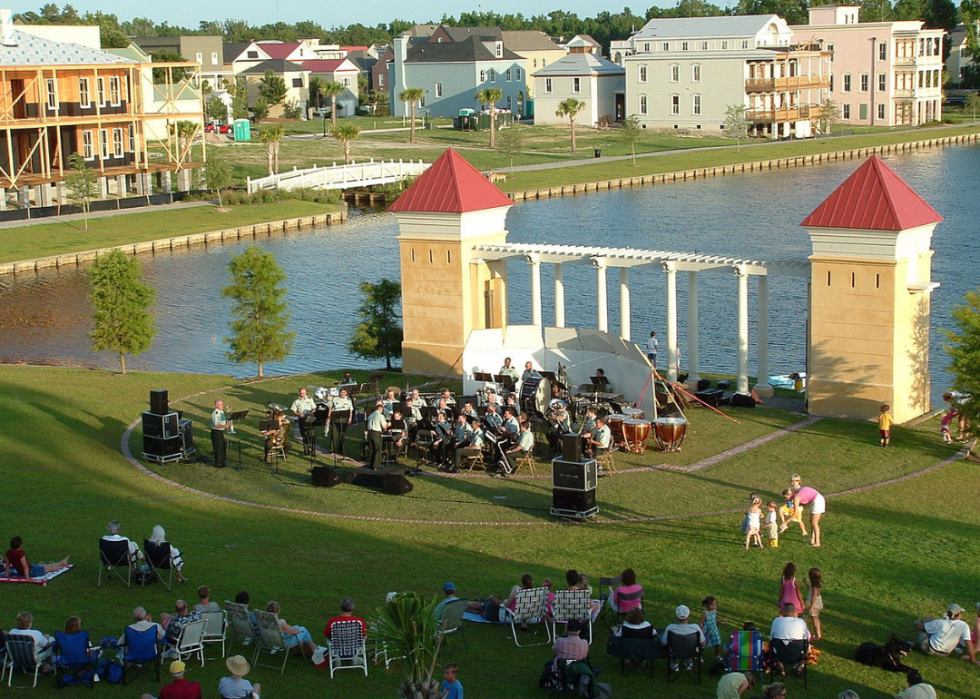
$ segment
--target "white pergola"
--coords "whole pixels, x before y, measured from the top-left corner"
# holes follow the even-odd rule
[[[688,360],[689,382],[699,380],[698,325],[698,275],[703,272],[732,270],[738,280],[738,344],[737,393],[749,394],[748,375],[749,322],[748,315],[748,277],[758,276],[758,317],[757,368],[759,387],[768,388],[768,277],[772,275],[810,277],[810,261],[762,261],[695,253],[583,246],[526,244],[475,245],[473,263],[479,263],[524,257],[531,266],[531,305],[533,325],[542,326],[541,263],[554,264],[555,327],[565,327],[565,300],[562,268],[564,264],[592,264],[597,272],[597,329],[608,333],[608,314],[606,288],[606,270],[610,267],[619,267],[621,337],[631,342],[629,268],[659,265],[666,274],[667,378],[676,382],[677,332],[677,272],[688,272]]]

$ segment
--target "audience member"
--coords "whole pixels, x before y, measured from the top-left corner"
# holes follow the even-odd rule
[[[762,695],[763,699],[781,699],[787,696],[787,690],[785,684],[778,682],[772,684],[765,687]]]
[[[782,605],[781,615],[775,618],[771,627],[770,639],[774,640],[778,639],[783,640],[804,640],[810,638],[810,632],[805,621],[798,617],[798,613],[795,606],[792,602],[788,602]]]
[[[644,619],[644,613],[642,608],[636,607],[627,612],[625,619],[622,625],[615,629],[615,635],[627,638],[652,639],[657,636],[657,631],[650,623]]]
[[[666,645],[669,639],[669,634],[682,635],[697,634],[699,643],[703,648],[706,644],[707,640],[699,624],[694,624],[690,623],[690,609],[685,605],[679,605],[675,610],[675,614],[678,622],[670,624],[664,629],[663,636],[663,640]]]
[[[464,699],[463,687],[457,678],[459,668],[456,663],[447,663],[444,667],[444,680],[441,685],[442,693],[442,699]]]
[[[185,583],[187,579],[183,575],[182,570],[184,563],[181,552],[171,542],[170,547],[170,566],[177,572],[178,578],[178,582]],[[149,541],[155,544],[159,545],[167,543],[165,531],[161,525],[156,525],[153,529]]]
[[[253,684],[244,678],[250,671],[250,666],[247,660],[241,655],[230,656],[226,661],[226,666],[231,674],[227,677],[222,678],[219,682],[218,689],[222,699],[259,699],[261,694],[261,685]]]
[[[843,691],[838,695],[838,699],[860,699],[859,695],[853,690],[848,689]]]
[[[737,672],[732,672],[723,676],[719,682],[717,689],[717,699],[738,699],[755,685],[756,678],[754,673],[750,672],[741,673]]]
[[[198,612],[205,612],[220,611],[221,609],[219,605],[215,602],[210,600],[210,588],[206,585],[201,585],[197,590],[197,594],[200,602],[195,606],[194,610]]]
[[[25,611],[17,615],[16,627],[8,633],[31,637],[34,641],[37,660],[41,663],[41,673],[50,674],[54,672],[54,668],[50,661],[53,649],[54,638],[32,628],[33,616],[30,612]]]
[[[65,627],[65,634],[72,636],[82,632],[82,622],[81,617],[74,615],[67,619]],[[100,650],[98,646],[90,646],[88,650],[88,657],[91,659],[97,659],[100,653]]]
[[[10,549],[6,551],[5,562],[5,575],[9,577],[14,576],[23,577],[28,580],[44,576],[49,573],[64,569],[68,566],[68,556],[58,562],[29,564],[26,554],[22,549],[22,539],[19,535],[10,539]]]
[[[121,525],[118,520],[111,520],[106,527],[107,533],[102,539],[108,541],[123,541],[127,542],[129,549],[131,561],[139,560],[143,560],[143,554],[136,543],[125,537],[120,535]]]
[[[316,651],[317,646],[312,640],[310,633],[305,627],[299,626],[292,626],[279,616],[280,612],[280,604],[275,601],[271,601],[267,604],[266,611],[275,614],[286,641],[287,648],[303,646],[311,654]]]
[[[553,648],[556,660],[568,660],[581,661],[587,658],[589,650],[589,645],[587,641],[579,636],[582,626],[578,620],[570,620],[566,626],[565,635],[557,638]]]
[[[613,602],[613,607],[621,613],[625,613],[634,608],[642,606],[642,597],[643,589],[642,585],[637,584],[635,571],[631,568],[628,568],[621,573],[621,585],[615,589],[612,596]],[[622,599],[624,595],[634,596],[638,594],[635,599]]]
[[[444,598],[436,607],[434,611],[434,617],[436,621],[439,621],[446,606],[451,603],[458,601],[460,600],[456,595],[456,587],[454,583],[446,581],[443,586]]]
[[[367,626],[365,622],[362,618],[353,615],[354,603],[352,599],[348,597],[343,599],[340,605],[341,614],[330,619],[327,623],[324,629],[324,635],[329,639],[332,626],[337,622],[350,621],[356,621],[360,623],[362,630],[362,635],[366,637],[367,633]]]
[[[910,669],[906,673],[907,688],[896,695],[895,699],[938,699],[934,687],[924,682],[918,670],[914,669]]]
[[[161,621],[167,632],[167,645],[177,646],[182,628],[192,621],[197,621],[201,619],[199,612],[190,609],[186,602],[179,598],[175,603],[175,615],[161,614]]]
[[[189,681],[184,678],[185,670],[185,662],[178,660],[171,663],[169,667],[169,671],[174,680],[171,683],[162,687],[159,694],[159,699],[202,699],[202,689],[198,682]],[[140,699],[157,699],[149,694],[143,694]]]
[[[921,631],[918,642],[920,648],[928,655],[949,655],[960,645],[965,646],[967,652],[965,657],[975,664],[980,664],[977,659],[976,648],[971,638],[970,629],[966,622],[961,619],[963,608],[954,603],[949,605],[945,616],[934,620],[928,616],[916,621],[916,627]]]
[[[471,601],[467,603],[467,611],[481,615],[484,619],[494,622],[498,621],[503,622],[507,621],[507,613],[504,609],[513,612],[516,606],[516,597],[520,590],[533,588],[533,578],[529,572],[521,576],[520,585],[513,586],[507,599],[503,601],[493,595],[483,601]],[[527,630],[526,622],[521,628]]]
[[[156,637],[158,641],[163,640],[166,634],[165,630],[160,624],[153,622],[151,616],[146,611],[144,607],[140,606],[134,610],[133,615],[134,623],[130,624],[127,628],[131,628],[135,631],[142,632],[155,627],[156,629]],[[125,629],[116,641],[119,646],[125,646]]]
[[[237,593],[234,600],[236,604],[244,605],[246,609],[255,634],[258,636],[259,632],[257,619],[253,611],[248,608],[250,601],[250,594],[246,591],[242,591]]]

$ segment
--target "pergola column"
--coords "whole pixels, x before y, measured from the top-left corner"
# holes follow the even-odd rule
[[[673,382],[677,381],[677,369],[676,365],[677,353],[677,303],[676,264],[670,261],[666,261],[661,264],[666,275],[666,288],[667,294],[666,311],[667,333],[667,380]]]
[[[754,389],[760,397],[771,397],[774,392],[768,381],[769,372],[768,361],[768,275],[758,275],[757,327],[757,382]]]
[[[600,332],[608,332],[607,284],[606,283],[606,263],[605,258],[599,257],[593,257],[592,261],[597,270],[597,327]]]
[[[619,272],[620,280],[620,307],[621,337],[626,341],[631,341],[631,303],[629,285],[629,267],[621,267]]]
[[[532,325],[538,326],[542,325],[541,281],[541,264],[538,255],[534,254],[528,254],[526,258],[531,268],[531,301]]]
[[[565,305],[563,275],[563,267],[561,263],[554,263],[554,293],[555,315],[555,327],[565,327]]]
[[[688,271],[688,374],[688,384],[695,387],[700,379],[699,370],[698,335],[699,331],[698,324],[698,289],[699,273],[695,271]]]
[[[748,273],[744,265],[736,265],[734,269],[738,282],[738,303],[737,320],[738,342],[737,379],[736,393],[743,395],[749,395],[748,373],[749,330],[748,313]]]

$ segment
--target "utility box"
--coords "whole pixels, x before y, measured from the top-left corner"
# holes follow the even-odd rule
[[[234,122],[234,140],[237,142],[244,141],[246,142],[251,140],[251,129],[249,119],[236,119]]]

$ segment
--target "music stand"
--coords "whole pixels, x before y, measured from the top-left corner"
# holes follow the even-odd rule
[[[500,384],[504,389],[509,391],[513,391],[515,387],[515,380],[511,376],[502,374],[498,374],[493,376],[494,382]]]
[[[344,446],[344,438],[346,434],[346,427],[351,418],[352,411],[348,410],[335,410],[331,412],[330,424],[340,424],[340,440],[341,450],[340,455],[346,458],[346,454]],[[333,431],[331,428],[331,444],[334,456],[334,464],[336,468],[338,453],[336,449],[337,445],[333,443]]]
[[[479,381],[487,383],[494,383],[493,375],[488,372],[474,372],[473,376],[475,381]]]
[[[235,421],[240,421],[245,419],[249,415],[249,410],[235,411],[226,417],[227,421],[233,425]],[[242,466],[242,445],[240,439],[237,438],[233,441],[237,442],[238,450],[238,465],[235,470],[241,470]],[[226,429],[226,440],[228,434],[236,435],[235,431],[228,432]]]

